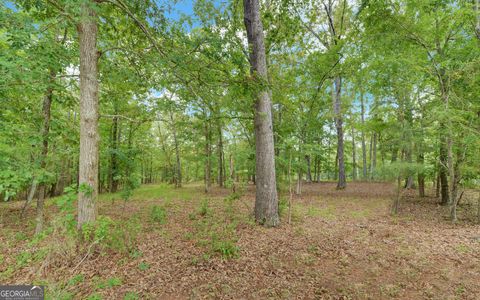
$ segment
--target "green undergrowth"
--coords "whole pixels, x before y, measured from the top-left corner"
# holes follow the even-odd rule
[[[200,258],[196,257],[191,262],[195,264],[202,260],[208,259],[213,256],[218,256],[224,259],[228,259],[237,258],[240,254],[240,249],[237,244],[238,240],[237,228],[240,223],[250,223],[235,211],[241,195],[237,193],[233,193],[225,198],[222,205],[219,208],[212,205],[213,199],[205,198],[200,201],[194,212],[190,213],[189,217],[193,224],[193,231],[186,235],[186,239],[193,239],[196,243],[196,245],[204,249],[204,253]]]
[[[195,186],[187,186],[180,188],[176,188],[170,185],[163,183],[161,184],[157,184],[145,185],[141,186],[133,191],[128,201],[157,200],[155,199],[171,200],[182,199],[180,200],[190,201],[198,197],[198,191]],[[116,193],[107,193],[99,195],[99,201],[113,201],[122,200],[121,191]]]

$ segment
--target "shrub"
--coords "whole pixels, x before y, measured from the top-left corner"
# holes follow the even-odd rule
[[[234,241],[230,240],[214,240],[212,244],[212,250],[217,253],[219,253],[222,257],[227,258],[234,258],[238,257],[239,249],[239,248],[235,243]]]
[[[210,212],[209,203],[208,198],[204,198],[200,204],[199,215],[204,216],[208,215]]]
[[[151,220],[160,224],[165,224],[166,222],[166,211],[164,207],[159,207],[161,206],[154,205],[151,210],[151,215],[150,213],[151,219]]]

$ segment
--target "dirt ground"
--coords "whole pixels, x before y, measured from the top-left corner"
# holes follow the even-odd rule
[[[468,200],[478,196],[466,194],[459,210],[459,221],[456,225],[449,222],[447,208],[438,205],[438,199],[431,197],[417,198],[414,191],[408,191],[402,199],[399,216],[389,216],[389,208],[393,195],[393,187],[385,183],[358,183],[350,183],[345,191],[336,191],[334,183],[316,183],[303,185],[303,195],[292,197],[291,224],[288,224],[288,194],[282,194],[282,225],[277,228],[264,228],[254,224],[251,215],[254,203],[254,187],[249,186],[239,199],[229,198],[230,190],[215,188],[206,196],[200,185],[189,185],[178,190],[163,187],[157,191],[155,186],[146,187],[133,199],[125,202],[104,196],[99,203],[99,213],[126,225],[135,217],[142,227],[136,238],[131,238],[133,246],[129,253],[90,246],[60,261],[47,253],[35,259],[43,243],[31,244],[35,211],[28,209],[26,221],[19,218],[21,203],[3,203],[0,207],[0,284],[38,283],[47,285],[47,293],[51,299],[201,299],[205,298],[226,299],[480,299],[480,226],[474,223],[475,206]],[[163,207],[166,213],[165,220],[159,223],[151,220],[151,212],[154,205]],[[47,215],[50,220],[56,215],[56,208],[50,204]],[[57,240],[59,249],[68,248],[68,243]]]

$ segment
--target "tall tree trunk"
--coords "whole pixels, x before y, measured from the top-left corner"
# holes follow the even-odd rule
[[[352,119],[352,125],[351,129],[352,139],[352,179],[355,180],[357,179],[357,175],[356,160],[356,153],[355,134],[355,130],[353,124],[353,117]]]
[[[367,160],[366,145],[364,128],[365,122],[365,108],[364,103],[363,92],[360,96],[361,104],[361,118],[362,128],[361,132],[362,152],[362,163],[363,161],[362,168],[362,176],[364,180],[367,179]]]
[[[396,193],[391,209],[391,214],[393,215],[397,215],[398,213],[399,206],[402,195],[401,190],[401,178],[399,175],[397,178],[397,184]]]
[[[405,188],[409,189],[413,189],[415,188],[414,183],[413,175],[411,174],[410,173],[406,179],[406,181]],[[406,160],[410,165],[413,161],[412,160],[412,148],[410,145],[409,147],[406,151]]]
[[[41,133],[42,137],[42,147],[40,161],[40,168],[44,171],[46,171],[46,163],[48,152],[48,140],[50,125],[51,108],[53,93],[53,84],[55,80],[55,71],[51,70],[49,76],[50,76],[49,83],[46,93],[43,100],[42,115],[43,113],[43,124]],[[46,182],[41,182],[38,189],[37,210],[36,222],[36,226],[35,233],[38,234],[43,230],[44,216],[44,200],[46,193]]]
[[[118,163],[117,159],[118,153],[118,127],[119,119],[117,115],[112,118],[111,141],[111,145],[110,164],[108,177],[109,187],[109,191],[114,194],[118,188]],[[117,113],[116,109],[115,111],[116,115]]]
[[[305,155],[305,159],[307,164],[306,179],[308,183],[311,183],[312,181],[311,164],[311,159],[310,155]]]
[[[369,152],[369,161],[370,163],[368,167],[368,173],[370,173],[370,179],[372,176],[372,162],[373,146],[373,142],[374,136],[372,135],[370,139]]]
[[[449,202],[449,196],[448,171],[448,153],[446,139],[443,137],[441,137],[440,147],[439,162],[439,174],[440,180],[441,200],[441,204],[446,206]]]
[[[96,218],[96,202],[98,195],[98,172],[99,156],[98,111],[98,89],[97,72],[98,54],[96,46],[97,36],[97,24],[93,1],[85,1],[81,6],[81,19],[77,27],[79,37],[80,57],[80,148],[79,171],[78,221],[78,226],[81,230],[83,224],[87,223],[94,222]]]
[[[453,153],[451,158],[453,167],[451,182],[452,187],[451,190],[451,199],[450,216],[452,222],[457,222],[457,206],[462,194],[458,198],[458,192],[461,180],[462,180],[461,167],[466,155],[466,145],[461,145],[463,146],[457,148],[456,158],[454,162]]]
[[[222,131],[221,122],[219,121],[217,126],[218,132],[218,143],[217,147],[218,163],[218,172],[217,181],[219,185],[219,187],[223,187],[224,185],[224,163],[223,142],[223,135]]]
[[[301,168],[299,168],[297,172],[297,178],[296,191],[296,195],[301,195],[302,191],[302,177],[303,177]]]
[[[342,189],[346,188],[346,178],[344,156],[344,146],[343,121],[341,109],[341,77],[337,76],[334,81],[334,114],[335,124],[337,135],[337,147],[338,169],[338,176],[337,189]]]
[[[175,149],[176,162],[175,171],[175,187],[179,188],[180,187],[182,186],[182,177],[181,162],[179,146],[177,135],[176,125],[173,116],[173,114],[170,110],[170,119],[171,123]]]
[[[440,196],[440,180],[441,182],[439,171],[437,170],[436,182],[435,186],[436,184],[435,192],[436,198],[439,198]]]
[[[316,171],[316,175],[315,180],[316,182],[320,182],[321,168],[321,162],[320,157],[317,156]]]
[[[255,213],[256,221],[267,226],[278,226],[280,222],[278,210],[278,202],[276,186],[275,164],[274,157],[274,145],[272,115],[272,105],[268,88],[264,88],[258,92],[255,104],[255,116],[256,164],[256,190]],[[268,81],[268,76],[263,31],[263,26],[260,15],[259,0],[244,0],[244,21],[246,29],[249,46],[251,70],[251,75],[255,77],[259,83],[264,84]]]
[[[373,136],[373,148],[372,152],[371,171],[371,175],[370,175],[372,180],[374,179],[376,167],[377,161],[377,133],[374,133]]]
[[[229,163],[230,175],[230,179],[232,183],[232,190],[235,194],[236,190],[235,173],[235,168],[233,155],[230,152],[229,159]]]
[[[420,171],[418,174],[418,184],[419,196],[421,197],[425,197],[425,175],[423,171]],[[418,156],[418,163],[423,166],[424,162],[424,154],[421,152]]]
[[[205,160],[204,175],[205,193],[208,193],[210,189],[211,185],[211,148],[210,143],[211,139],[210,134],[211,136],[209,122],[206,118],[205,120],[205,156],[206,162]]]

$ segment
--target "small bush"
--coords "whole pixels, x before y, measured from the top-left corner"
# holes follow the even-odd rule
[[[151,210],[151,215],[150,213],[151,220],[160,224],[165,224],[166,222],[166,218],[167,216],[165,208],[160,206],[154,205]]]
[[[149,264],[145,262],[141,262],[138,267],[139,267],[139,268],[141,271],[145,271],[149,269],[150,267],[150,265]]]
[[[219,253],[222,257],[227,258],[234,258],[238,257],[239,249],[238,245],[237,247],[235,243],[236,242],[229,240],[220,240],[216,241],[213,241],[212,247],[214,252]]]
[[[209,202],[207,198],[204,198],[200,204],[199,215],[204,216],[208,215],[210,212],[211,211],[209,207]]]

